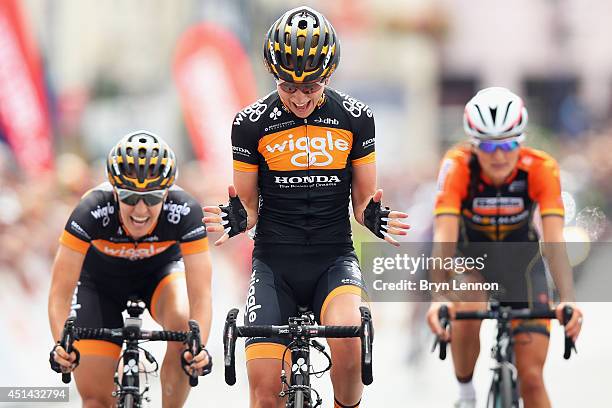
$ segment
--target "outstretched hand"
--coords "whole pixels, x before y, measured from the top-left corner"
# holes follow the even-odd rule
[[[209,233],[223,232],[223,235],[215,241],[214,245],[219,246],[226,242],[230,237],[231,228],[228,224],[230,223],[227,218],[230,214],[223,212],[222,206],[204,206],[203,211],[214,215],[204,216],[203,221],[206,225],[206,231]],[[228,185],[228,193],[231,203],[233,198],[234,199],[238,198],[236,190],[233,185]]]
[[[383,189],[378,189],[372,197],[370,202],[364,212],[364,224],[376,235],[382,238],[389,243],[395,246],[400,246],[399,242],[390,235],[407,235],[407,230],[410,229],[410,225],[400,221],[408,217],[407,213],[396,211],[392,211],[387,207],[383,210],[381,205],[383,194]]]

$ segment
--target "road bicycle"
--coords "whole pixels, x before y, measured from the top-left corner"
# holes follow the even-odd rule
[[[324,346],[314,338],[361,338],[361,377],[364,385],[369,385],[373,382],[372,369],[373,328],[370,310],[366,307],[360,307],[361,321],[361,326],[324,326],[315,324],[313,315],[304,308],[299,309],[300,316],[289,318],[288,325],[276,326],[271,325],[249,326],[236,326],[236,319],[238,315],[238,309],[233,309],[228,313],[225,324],[223,337],[224,351],[225,380],[228,385],[234,385],[236,381],[235,364],[235,346],[237,337],[247,337],[284,338],[289,340],[281,361],[280,373],[281,389],[279,397],[287,397],[286,408],[315,408],[321,406],[322,400],[319,393],[311,386],[310,375],[320,375],[331,369],[332,361]],[[327,358],[327,367],[318,371],[314,371],[310,361],[310,347],[314,347],[319,352]],[[287,352],[291,353],[291,372],[288,381],[285,366],[285,357]]]
[[[477,320],[492,319],[496,320],[497,331],[495,341],[491,349],[491,356],[496,360],[492,369],[493,377],[487,400],[487,408],[519,408],[522,404],[519,396],[517,372],[514,362],[514,342],[513,329],[511,323],[513,319],[555,319],[556,315],[554,310],[513,309],[509,306],[502,306],[496,301],[491,301],[487,311],[476,311],[456,312],[454,320]],[[445,330],[450,324],[449,312],[447,306],[441,306],[438,315],[442,326]],[[575,352],[575,346],[571,338],[566,335],[565,340],[564,358],[569,359],[573,349]],[[439,358],[445,361],[447,342],[437,338],[433,349],[439,344]],[[562,324],[564,325],[572,318],[573,310],[570,306],[565,306],[563,310],[563,319]]]
[[[156,331],[142,330],[142,321],[141,316],[145,309],[145,303],[138,299],[130,299],[127,303],[127,311],[130,316],[125,319],[124,327],[112,329],[104,328],[84,328],[75,326],[75,317],[69,317],[65,323],[60,344],[68,353],[72,352],[74,341],[87,339],[106,340],[119,340],[126,345],[118,361],[114,378],[116,389],[113,394],[117,401],[117,408],[141,408],[144,402],[151,402],[147,394],[149,390],[148,375],[158,371],[159,365],[152,354],[140,346],[141,342],[156,341],[172,341],[185,343],[192,355],[196,355],[200,349],[200,331],[198,323],[194,320],[189,321],[189,331]],[[148,361],[156,367],[151,371],[141,369],[140,356],[141,349]],[[189,381],[192,388],[198,384],[198,375],[194,372],[190,377]],[[140,387],[140,373],[146,374],[146,384],[142,391]],[[71,381],[71,373],[62,373],[62,381],[67,384]],[[119,362],[123,360],[123,367],[120,381]]]

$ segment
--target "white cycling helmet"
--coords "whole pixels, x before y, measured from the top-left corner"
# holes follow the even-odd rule
[[[490,87],[480,91],[466,104],[464,114],[464,129],[467,135],[477,139],[491,140],[502,139],[514,136],[522,136],[528,121],[528,115],[522,99],[517,95],[505,88],[501,87]]]

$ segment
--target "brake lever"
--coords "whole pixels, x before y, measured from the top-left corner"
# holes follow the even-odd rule
[[[434,344],[432,348],[432,353],[435,349],[436,345],[439,345],[439,356],[440,360],[446,360],[448,342],[444,340],[440,339],[440,337],[436,335]],[[449,324],[449,313],[447,305],[442,305],[438,312],[438,317],[443,330],[446,330]]]
[[[198,323],[194,320],[190,320],[188,322],[190,330],[186,340],[187,345],[194,359],[201,349],[200,329]],[[191,372],[189,380],[190,387],[194,387],[198,385],[198,376],[197,372]]]
[[[75,316],[71,316],[66,320],[62,334],[62,340],[60,341],[60,345],[69,355],[73,350],[74,335],[75,321]],[[71,383],[71,372],[62,373],[62,382],[66,384]]]
[[[571,357],[572,351],[577,354],[577,350],[574,341],[565,333],[564,353],[563,357],[567,360]],[[563,309],[563,323],[564,327],[571,319],[573,314],[573,308],[567,304]]]

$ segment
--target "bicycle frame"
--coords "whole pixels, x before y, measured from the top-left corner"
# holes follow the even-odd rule
[[[140,392],[139,363],[140,352],[138,342],[142,325],[142,320],[139,316],[145,311],[142,305],[128,303],[128,312],[130,316],[125,320],[124,329],[127,338],[126,342],[126,348],[122,355],[123,365],[123,371],[120,385],[117,380],[118,372],[115,375],[115,383],[119,388],[112,394],[118,399],[118,408],[140,407],[142,399],[148,400],[145,395],[148,390],[148,385],[142,393]]]
[[[282,397],[288,395],[286,407],[301,406],[308,407],[312,405],[312,390],[317,394],[317,401],[313,408],[319,406],[322,402],[316,391],[311,388],[310,383],[310,341],[299,334],[303,326],[312,324],[312,322],[307,314],[303,314],[301,318],[289,318],[289,330],[293,335],[292,341],[288,347],[291,352],[291,359],[292,363],[290,381],[288,384],[284,375],[284,369],[282,370],[281,381],[282,385],[288,387],[287,391],[283,390],[278,394]],[[327,371],[332,366],[330,365],[323,371]],[[284,365],[284,358],[282,364]]]
[[[494,373],[487,401],[487,407],[498,407],[498,402],[503,405],[503,398],[507,398],[508,396],[503,397],[501,396],[504,391],[504,381],[509,382],[511,390],[510,397],[512,401],[512,407],[519,407],[519,396],[517,388],[517,371],[514,362],[514,341],[511,324],[511,320],[506,318],[503,308],[499,309],[501,315],[497,321],[497,327],[496,340],[491,349],[491,357],[495,359],[496,363],[492,369]],[[507,311],[512,310],[507,307]],[[509,378],[504,377],[509,376]]]

